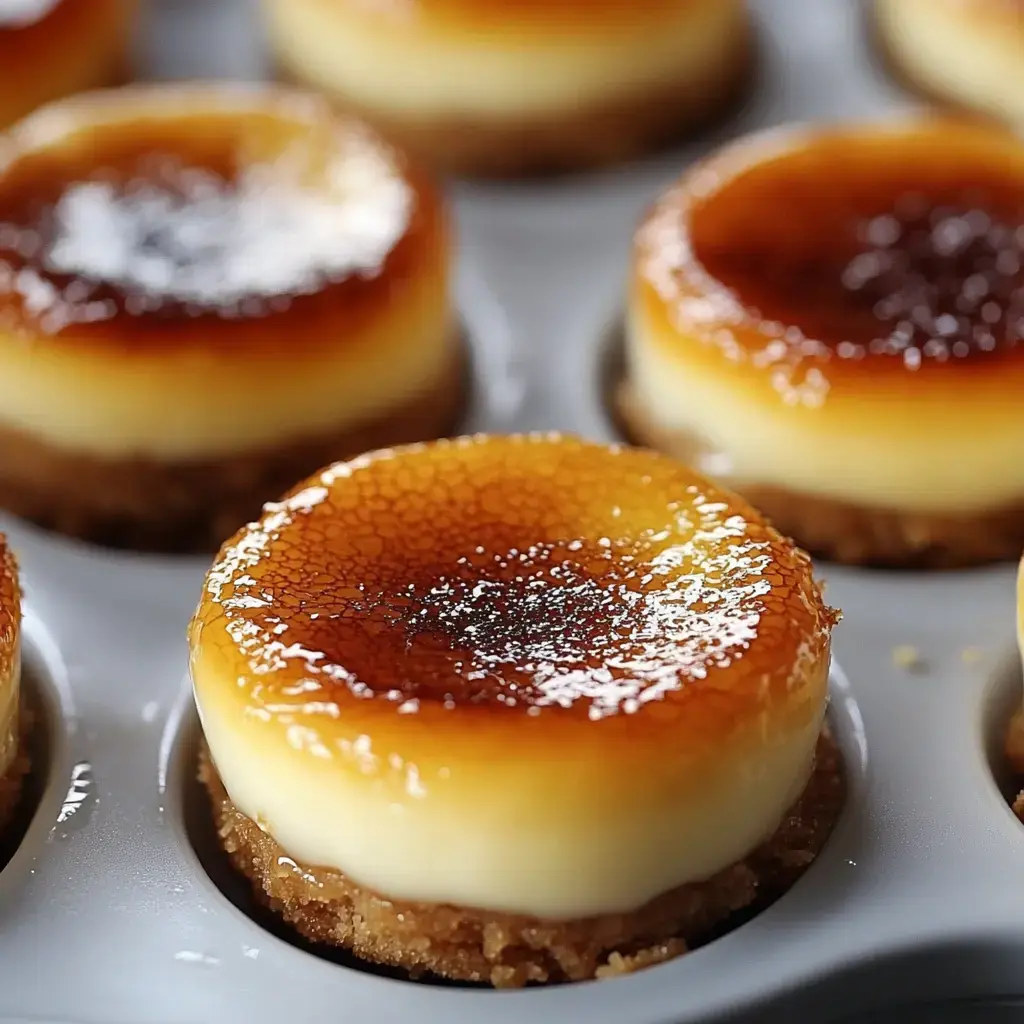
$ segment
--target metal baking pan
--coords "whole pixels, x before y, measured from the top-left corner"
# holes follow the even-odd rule
[[[114,554],[49,536],[8,518],[0,519],[22,563],[27,598],[26,667],[48,727],[37,765],[41,797],[23,840],[0,876],[0,1020],[172,1024],[212,1021],[338,1020],[351,1024],[558,1024],[679,1024],[731,1017],[789,1020],[882,1020],[879,1008],[900,1003],[900,1020],[1009,1020],[1014,996],[1024,996],[1024,830],[1008,808],[993,757],[996,730],[1021,690],[1014,641],[1014,568],[920,576],[820,567],[845,618],[836,632],[831,714],[851,777],[847,807],[824,853],[793,889],[766,912],[691,955],[614,981],[506,992],[412,983],[321,958],[264,926],[216,859],[193,778],[196,725],[186,682],[184,627],[201,590],[204,561]],[[632,229],[648,202],[694,158],[737,133],[782,122],[886,116],[914,105],[873,59],[860,6],[850,0],[759,0],[760,81],[749,106],[728,125],[682,150],[594,176],[518,185],[455,183],[450,186],[460,229],[458,297],[474,348],[478,398],[467,430],[557,429],[613,439],[600,385],[606,343],[617,322]],[[267,73],[256,3],[249,0],[150,0],[139,46],[142,68],[154,77],[260,77]],[[905,646],[917,652],[913,665],[893,653]]]

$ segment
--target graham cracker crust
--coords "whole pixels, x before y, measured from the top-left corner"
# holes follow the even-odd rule
[[[840,564],[893,569],[948,570],[1018,560],[1024,547],[1024,504],[961,515],[943,513],[909,512],[849,504],[839,500],[763,485],[739,485],[723,479],[725,486],[732,486],[765,515],[777,529],[815,557]],[[614,391],[615,418],[628,441],[659,450],[690,464],[702,453],[696,439],[661,429],[649,420],[626,382],[619,381]]]
[[[242,525],[257,518],[265,501],[277,499],[300,480],[332,462],[371,450],[440,437],[456,432],[466,412],[470,389],[469,357],[465,345],[460,345],[454,362],[434,387],[372,421],[331,434],[308,437],[275,447],[192,461],[166,462],[148,458],[104,459],[61,449],[15,431],[0,428],[0,507],[45,529],[110,548],[163,553],[212,553]]]
[[[597,170],[642,157],[725,121],[746,103],[756,78],[758,52],[754,27],[748,23],[746,32],[738,37],[734,56],[702,82],[673,83],[608,103],[534,117],[491,119],[452,118],[415,122],[389,117],[376,109],[345,102],[343,98],[331,97],[339,108],[370,123],[392,143],[423,164],[443,174],[490,179],[538,177]],[[278,79],[293,84],[309,83],[278,62]]]
[[[774,835],[748,857],[702,882],[684,885],[657,898],[635,912],[558,921],[444,905],[392,900],[359,886],[339,871],[296,864],[282,848],[231,802],[202,744],[198,775],[208,792],[219,839],[233,867],[249,880],[256,900],[277,914],[305,939],[329,947],[342,947],[366,962],[400,968],[412,979],[432,976],[505,988],[612,977],[672,959],[738,925],[788,891],[821,851],[842,809],[845,793],[841,757],[826,725],[818,742],[814,771],[806,789]]]

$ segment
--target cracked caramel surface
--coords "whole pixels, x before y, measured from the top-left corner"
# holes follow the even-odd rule
[[[759,392],[774,392],[785,404],[815,407],[861,393],[947,401],[961,388],[998,391],[1024,384],[1024,149],[1010,134],[967,124],[925,121],[905,127],[769,133],[731,148],[696,169],[670,191],[637,235],[638,300],[664,331],[665,341],[710,367],[718,364]]]
[[[807,559],[745,504],[659,455],[535,437],[472,439],[379,453],[331,467],[295,491],[223,548],[192,626],[193,660],[210,654],[231,664],[252,703],[271,716],[297,715],[311,723],[330,720],[336,729],[377,717],[466,733],[468,719],[486,731],[509,717],[534,721],[533,734],[557,727],[586,736],[585,723],[608,717],[607,735],[632,736],[642,718],[650,729],[673,728],[681,716],[705,720],[711,734],[731,718],[791,697],[794,667],[825,644],[833,615],[821,602]]]

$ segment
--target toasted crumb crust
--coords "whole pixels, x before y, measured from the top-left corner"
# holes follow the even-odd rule
[[[681,955],[737,923],[737,912],[761,909],[789,889],[821,851],[842,808],[845,792],[840,753],[826,727],[819,740],[813,775],[806,789],[776,833],[750,856],[700,883],[684,885],[657,898],[635,912],[555,922],[461,907],[389,900],[352,882],[339,871],[301,866],[231,802],[202,745],[198,776],[209,792],[219,839],[233,866],[250,880],[256,899],[279,915],[310,941],[345,948],[366,961],[401,968],[414,978],[426,974],[508,988],[537,983],[576,981],[628,973]]]
[[[1019,559],[1024,543],[1024,503],[966,515],[908,512],[849,504],[840,500],[792,492],[782,488],[759,485],[736,486],[736,490],[767,517],[776,528],[814,556],[842,564],[885,568],[954,569]],[[619,382],[614,397],[616,418],[628,439],[692,463],[700,451],[692,438],[663,429],[649,419],[627,383]]]
[[[443,378],[432,389],[360,426],[267,448],[210,459],[170,462],[147,458],[107,459],[66,451],[10,429],[0,429],[0,507],[49,530],[112,548],[170,553],[212,553],[241,526],[258,517],[263,503],[279,497],[305,476],[334,461],[369,450],[440,437],[456,431],[466,411],[470,387],[467,352],[461,344]]]

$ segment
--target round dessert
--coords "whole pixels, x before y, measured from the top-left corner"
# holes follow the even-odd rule
[[[190,629],[192,681],[209,755],[201,767],[223,846],[263,900],[309,939],[342,946],[368,961],[500,986],[601,977],[669,958],[704,940],[735,912],[788,887],[821,849],[843,800],[839,755],[823,730],[833,610],[824,605],[808,559],[740,499],[661,455],[544,435],[468,438],[379,452],[334,465],[300,486],[221,548]]]
[[[321,99],[275,90],[222,86],[165,86],[90,94],[40,111],[0,138],[0,505],[44,526],[101,543],[139,549],[212,551],[240,525],[257,515],[262,504],[327,462],[372,448],[451,433],[462,415],[466,389],[464,349],[449,292],[450,236],[442,201],[432,183],[359,123],[337,118]]]
[[[719,115],[738,100],[752,68],[751,29],[745,0],[452,0],[404,0],[398,3],[375,3],[364,0],[265,0],[271,40],[285,74],[314,86],[373,123],[412,152],[445,171],[465,174],[508,175],[581,169],[633,157]]]
[[[128,68],[128,48],[137,5],[136,0],[0,0],[0,129],[45,103],[78,91],[113,84],[125,76]]]
[[[27,769],[27,756],[22,749],[20,715],[21,657],[20,652],[21,612],[21,597],[16,564],[4,537],[0,534],[0,831],[9,822],[18,804],[22,788],[22,781]]]
[[[1024,147],[1008,133],[943,120],[774,132],[738,142],[691,171],[661,199],[636,236],[620,410],[629,436],[685,458],[735,487],[810,552],[842,562],[897,566],[951,567],[1019,557],[1024,541],[1024,287]]]
[[[1024,0],[875,0],[875,16],[880,42],[895,69],[915,88],[943,101],[1012,122],[1024,122]]]

